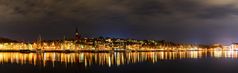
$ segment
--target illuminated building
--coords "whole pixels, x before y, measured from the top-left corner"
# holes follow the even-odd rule
[[[231,49],[234,50],[238,50],[238,43],[234,43],[231,45]]]

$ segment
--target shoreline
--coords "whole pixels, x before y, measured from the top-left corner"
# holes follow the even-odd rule
[[[0,52],[11,52],[26,53],[82,53],[80,52],[89,53],[108,53],[121,52],[125,52],[125,53],[129,52],[127,53],[132,52],[182,52],[197,51],[238,51],[238,50],[121,50],[117,51],[111,50],[38,50],[40,51],[36,50],[38,51],[34,50],[0,50]]]

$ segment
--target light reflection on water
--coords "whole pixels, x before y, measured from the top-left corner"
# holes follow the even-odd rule
[[[73,64],[78,63],[83,64],[86,66],[84,67],[89,67],[92,65],[101,65],[110,67],[113,66],[119,66],[125,64],[130,64],[144,62],[149,62],[154,63],[158,62],[162,60],[168,60],[187,59],[198,59],[207,57],[218,58],[238,58],[238,51],[181,51],[179,52],[125,52],[104,53],[32,53],[26,54],[26,53],[6,52],[1,52],[0,55],[0,63],[3,64],[7,63],[18,64],[31,64],[36,66],[40,65],[43,66],[47,66],[49,65],[54,67],[54,66],[56,62],[59,63],[65,64],[66,67],[69,64]]]

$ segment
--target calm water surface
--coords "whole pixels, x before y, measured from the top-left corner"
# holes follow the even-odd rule
[[[26,53],[0,52],[0,69],[1,73],[238,73],[238,51],[185,51],[183,52],[130,52],[124,53],[126,52],[102,53]]]

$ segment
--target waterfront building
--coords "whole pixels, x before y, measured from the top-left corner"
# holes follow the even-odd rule
[[[231,49],[234,50],[238,50],[238,43],[234,43],[231,45]]]

